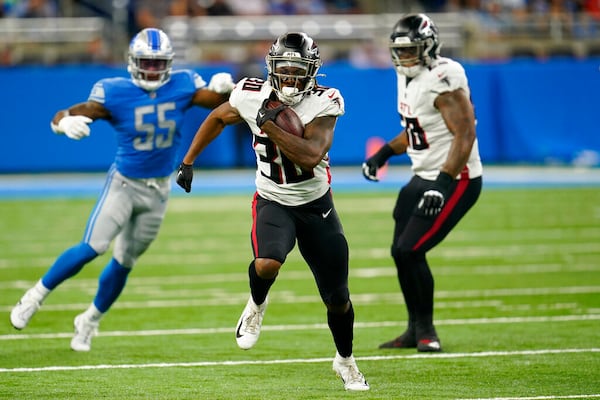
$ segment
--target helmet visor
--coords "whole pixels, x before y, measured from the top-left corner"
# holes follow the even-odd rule
[[[309,75],[309,66],[305,63],[300,61],[284,60],[276,60],[274,63],[274,72],[273,74],[276,79],[276,88],[280,90],[286,87],[296,89],[296,92],[303,92],[306,88],[311,78]]]
[[[390,50],[391,54],[393,63],[397,66],[409,67],[417,65],[420,63],[421,55],[421,49],[422,47],[420,43],[411,43],[409,44],[390,44]]]
[[[137,68],[137,72],[142,79],[149,81],[158,81],[165,78],[169,71],[171,60],[155,58],[137,58],[135,60]]]
[[[138,66],[141,70],[150,71],[165,71],[168,67],[168,60],[164,59],[154,59],[142,58],[138,60]]]

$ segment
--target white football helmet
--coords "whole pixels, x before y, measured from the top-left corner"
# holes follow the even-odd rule
[[[291,32],[280,36],[272,45],[265,59],[268,73],[269,80],[280,101],[288,105],[293,105],[299,102],[303,96],[314,88],[318,71],[322,63],[318,47],[314,40],[305,33],[301,32]],[[294,70],[293,74],[284,73],[285,69]]]
[[[153,28],[146,28],[139,32],[130,42],[128,54],[128,71],[131,75],[132,79],[135,84],[143,89],[150,91],[155,91],[168,82],[170,78],[172,62],[174,57],[174,52],[170,40],[166,34],[161,30]]]

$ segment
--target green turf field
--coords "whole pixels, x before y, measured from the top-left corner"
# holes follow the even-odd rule
[[[247,266],[249,262],[250,196],[173,196],[162,231],[151,249],[140,259],[119,301],[103,321],[90,353],[76,353],[69,349],[73,317],[88,306],[95,292],[97,277],[110,256],[105,254],[57,289],[22,333],[10,327],[8,315],[13,304],[36,281],[65,247],[78,242],[95,199],[0,200],[0,306],[3,316],[0,325],[0,399],[498,399],[600,399],[600,192],[599,188],[505,189],[484,189],[480,201],[442,245],[432,251],[429,258],[436,281],[436,324],[445,352],[438,354],[421,354],[413,350],[378,350],[377,345],[398,335],[404,328],[406,315],[389,253],[395,192],[360,194],[336,193],[336,200],[350,245],[351,262],[350,287],[356,312],[355,357],[371,386],[370,392],[348,393],[330,368],[335,351],[312,277],[296,251],[291,254],[272,290],[260,342],[248,352],[237,349],[233,329],[248,297]]]

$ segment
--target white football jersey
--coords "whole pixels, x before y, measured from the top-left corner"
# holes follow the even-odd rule
[[[258,111],[264,100],[270,96],[272,88],[269,82],[256,78],[244,78],[237,83],[229,98],[229,103],[238,110],[239,114],[247,123],[253,134],[253,145],[256,156],[257,167],[256,176],[256,186],[258,194],[266,199],[290,206],[302,205],[322,197],[330,187],[331,179],[328,154],[326,154],[319,164],[310,171],[305,171],[288,159],[283,153],[256,124],[256,118]],[[316,86],[311,92],[306,94],[303,99],[292,107],[305,125],[309,123],[316,117],[329,116],[337,117],[344,114],[344,101],[338,89]]]
[[[439,57],[428,67],[411,80],[398,72],[398,111],[402,117],[402,125],[407,131],[409,142],[407,153],[411,160],[413,173],[427,180],[435,180],[442,166],[446,160],[454,137],[447,127],[441,114],[434,105],[435,98],[442,93],[462,88],[469,97],[470,91],[464,68],[457,62],[449,58]],[[478,143],[476,138],[466,168],[469,178],[474,178],[482,175],[482,166],[479,154]]]

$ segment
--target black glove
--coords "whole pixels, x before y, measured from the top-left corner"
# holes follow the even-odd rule
[[[378,181],[377,174],[377,170],[383,166],[391,156],[395,154],[393,150],[390,145],[386,143],[372,156],[368,159],[362,164],[362,171],[364,176],[367,180],[374,181]]]
[[[286,107],[283,103],[276,107],[271,109],[266,108],[266,104],[271,100],[267,98],[263,102],[259,110],[258,111],[256,119],[256,123],[259,128],[265,123],[270,120],[274,121],[278,114]]]
[[[432,217],[437,215],[441,210],[445,203],[450,187],[454,180],[449,174],[440,171],[436,181],[432,182],[432,186],[424,192],[421,199],[418,204],[417,208],[423,215]]]
[[[191,191],[191,185],[193,178],[193,165],[189,165],[187,164],[181,163],[178,170],[176,180],[177,184],[180,186],[188,193]]]

